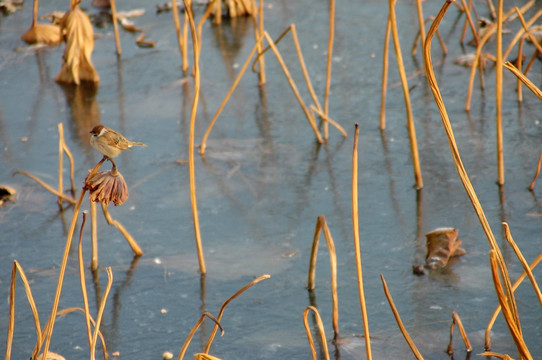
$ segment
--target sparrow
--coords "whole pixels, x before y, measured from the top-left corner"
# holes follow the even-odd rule
[[[106,157],[111,158],[118,156],[123,150],[130,149],[134,146],[148,146],[140,142],[133,142],[127,139],[121,134],[103,125],[96,125],[90,132],[92,135],[90,139],[90,144],[97,150]]]

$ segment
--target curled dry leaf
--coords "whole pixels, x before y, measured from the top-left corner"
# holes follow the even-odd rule
[[[66,360],[64,357],[58,354],[52,352],[48,352],[46,358],[46,360]],[[43,354],[39,354],[36,359],[37,360],[44,360],[43,358]]]
[[[63,65],[60,71],[55,78],[55,81],[60,82],[78,84],[82,81],[95,83],[99,83],[99,77],[91,61],[91,57],[94,46],[94,34],[91,22],[87,15],[76,5],[61,18],[61,31],[66,43],[66,48],[63,57]]]
[[[427,251],[425,261],[426,259],[426,266],[432,269],[446,266],[450,258],[452,257],[464,255],[466,251],[460,247],[462,240],[457,238],[458,230],[454,228],[438,228],[426,234],[426,243]]]
[[[28,44],[43,43],[41,44],[55,45],[61,42],[61,31],[59,25],[49,24],[33,24],[30,29],[29,29],[22,35],[21,39]]]
[[[136,39],[136,43],[139,47],[146,48],[150,48],[154,47],[155,43],[151,41],[146,41],[145,39],[145,35],[144,33],[140,33],[142,34]]]

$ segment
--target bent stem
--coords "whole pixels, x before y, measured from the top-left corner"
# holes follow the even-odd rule
[[[334,331],[334,339],[337,339],[339,332],[338,320],[339,316],[338,309],[337,280],[337,264],[335,247],[334,242],[332,237],[324,215],[320,215],[317,219],[312,245],[310,258],[307,288],[309,290],[314,290],[315,286],[315,275],[319,240],[321,231],[323,230],[329,254],[330,261],[331,283],[332,307],[332,323]]]
[[[467,353],[472,351],[472,347],[464,328],[461,320],[459,316],[456,312],[452,312],[452,323],[450,329],[450,340],[447,351],[448,355],[453,356],[453,334],[454,326],[457,325],[466,348]]]
[[[218,320],[211,314],[208,312],[204,312],[196,323],[191,330],[184,343],[181,349],[177,359],[182,360],[189,345],[195,333],[199,328],[203,322],[205,318],[206,317],[207,317],[216,323],[214,324],[219,327],[221,331],[221,335],[222,333],[223,335],[224,331]]]
[[[307,318],[308,317],[308,313],[312,310],[315,316],[323,350],[326,360],[329,360],[329,354],[327,345],[327,341],[325,335],[324,327],[319,313],[317,309],[313,306],[309,306],[304,310],[303,317],[304,325],[308,340],[311,349],[312,355],[312,359],[316,360],[317,358],[314,344]]]
[[[134,253],[135,256],[142,256],[143,252],[137,243],[130,234],[124,227],[121,223],[113,219],[109,213],[107,205],[101,203],[104,216],[108,224],[115,227],[125,238]],[[97,243],[96,246],[96,263],[98,258],[97,251]]]

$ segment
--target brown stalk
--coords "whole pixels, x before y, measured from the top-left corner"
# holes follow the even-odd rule
[[[418,35],[415,40],[411,51],[411,55],[414,56],[417,48],[417,40],[420,39],[422,44],[425,42],[425,38],[426,34],[425,29],[425,23],[424,19],[423,12],[422,0],[416,0],[417,15],[418,19],[419,28]]]
[[[332,119],[326,116],[323,112],[313,105],[311,104],[309,107],[311,111],[311,113],[314,119],[314,113],[316,113],[320,116],[326,121],[337,128],[342,134],[344,137],[348,137],[346,132],[342,126]]]
[[[80,282],[83,300],[84,308],[84,312],[86,325],[89,350],[89,352],[92,347],[92,337],[90,321],[90,314],[89,310],[87,290],[86,285],[85,274],[82,245],[83,234],[84,226],[86,222],[87,212],[83,210],[83,216],[82,223],[80,229],[78,249],[79,272],[80,278]]]
[[[45,342],[43,353],[43,358],[46,359],[54,327],[56,317],[66,268],[70,247],[74,232],[78,214],[86,191],[84,188],[81,192],[78,200],[74,207],[72,219],[69,228],[59,273],[59,277],[51,312],[48,320],[44,328],[42,340],[37,342],[36,347],[36,355],[43,344],[44,340]],[[90,172],[89,176],[95,174],[105,160],[105,156]]]
[[[108,277],[108,282],[103,294],[102,297],[96,318],[96,322],[91,344],[90,355],[90,360],[95,360],[95,350],[97,342],[97,339],[101,322],[103,315],[104,310],[106,301],[113,283],[113,276],[111,267],[107,267],[106,270]]]
[[[410,147],[413,165],[414,176],[416,184],[416,188],[419,189],[423,188],[423,181],[419,159],[417,142],[409,92],[408,85],[404,68],[400,45],[395,12],[395,6],[396,0],[389,0],[389,15],[391,22],[391,27],[394,46],[397,61],[398,69],[400,75],[405,103],[407,119],[407,126],[409,133]]]
[[[186,10],[184,14],[184,19],[182,37],[183,41],[182,42],[182,46],[183,50],[182,55],[183,62],[182,67],[183,72],[187,72],[189,64],[188,63],[188,34],[189,20],[188,13]],[[191,0],[189,0],[184,3],[186,4],[187,2],[191,6]],[[199,59],[199,55],[198,53],[198,57]]]
[[[496,13],[495,8],[492,2],[492,0],[487,0],[489,11],[490,9],[490,13],[493,19],[497,18],[496,17]]]
[[[62,135],[61,139],[62,143],[62,146],[63,150],[68,157],[70,164],[70,175],[71,189],[72,196],[75,196],[75,191],[74,170],[74,160],[73,156],[71,152],[66,144],[64,136]]]
[[[504,67],[511,71],[512,73],[518,77],[518,79],[522,81],[538,98],[542,100],[542,91],[535,85],[518,69],[511,63],[510,62],[506,62],[505,64],[504,62]]]
[[[206,145],[207,139],[218,117],[222,111],[226,104],[229,99],[239,83],[247,68],[251,60],[258,48],[257,44],[255,44],[237,76],[232,85],[211,121],[205,133],[201,142],[199,153],[200,155],[204,155],[206,149]]]
[[[84,309],[77,307],[71,307],[73,308],[69,308],[63,309],[58,311],[57,316],[64,315],[72,312],[79,311],[85,313],[85,309]],[[100,338],[102,344],[104,355],[104,360],[108,360],[107,349],[104,337],[100,330],[98,328],[98,335]],[[95,327],[96,323],[94,319],[89,314],[89,319],[91,324]]]
[[[202,32],[202,28],[204,23],[209,17],[211,13],[216,2],[222,0],[211,0],[208,5],[204,13],[199,21],[197,25],[198,47],[198,55],[202,54],[201,53],[201,46]]]
[[[502,44],[503,7],[503,0],[499,0],[497,11],[497,30],[496,53],[496,65],[495,69],[496,77],[496,136],[498,176],[498,184],[503,186],[505,181],[504,172],[503,145],[502,113],[502,99],[503,69]]]
[[[294,93],[313,130],[319,142],[322,143],[324,142],[317,127],[315,122],[305,104],[302,99],[296,86],[284,62],[280,53],[276,47],[274,42],[266,31],[264,31],[264,34],[282,68],[285,75]]]
[[[255,39],[257,43],[259,68],[259,73],[258,71],[259,79],[259,86],[266,84],[265,65],[265,57],[261,56],[263,48],[264,19],[263,10],[264,0],[259,0],[257,23],[255,19]],[[255,1],[256,0],[252,0],[254,9],[256,8]],[[252,18],[256,19],[256,15]]]
[[[493,314],[486,328],[485,335],[485,349],[488,350],[491,348],[491,344],[490,335],[492,327],[501,309],[501,305],[498,305]],[[527,275],[524,270],[515,282],[512,287],[512,291],[515,291],[523,281]],[[531,270],[539,264],[542,259],[542,252],[537,257],[529,266]]]
[[[334,339],[337,339],[339,333],[338,318],[339,320],[337,285],[337,264],[335,247],[334,242],[332,237],[324,215],[320,215],[317,219],[312,245],[309,266],[307,288],[310,291],[314,290],[315,286],[315,275],[319,240],[321,231],[323,230],[329,254],[330,262],[332,306],[332,324],[334,332]]]
[[[467,353],[472,351],[472,347],[466,333],[461,320],[459,316],[456,312],[452,312],[452,323],[450,329],[450,340],[447,351],[448,355],[452,356],[454,352],[453,349],[453,335],[454,325],[457,325],[466,348]]]
[[[217,317],[217,323],[220,322],[223,314],[227,305],[234,299],[240,295],[245,291],[254,285],[266,279],[270,278],[270,275],[264,274],[255,279],[249,283],[239,290],[229,298],[222,304],[221,308]],[[205,348],[204,353],[208,354],[211,345],[214,338],[219,327],[217,324],[215,324],[206,344]]]
[[[107,205],[101,203],[103,213],[106,220],[108,224],[113,226],[124,236],[132,250],[135,256],[142,256],[143,252],[137,243],[130,234],[124,227],[121,223],[113,219],[109,213]],[[98,257],[96,252],[96,259]]]
[[[503,59],[507,59],[507,58],[513,47],[517,42],[525,36],[525,29],[523,26],[521,29],[517,31],[514,37],[510,42],[503,54]],[[542,10],[539,10],[526,24],[526,28],[529,29],[534,23],[542,14]]]
[[[312,359],[315,360],[317,359],[316,352],[311,332],[307,319],[309,311],[313,311],[315,316],[319,333],[321,340],[322,345],[326,360],[329,360],[329,353],[327,345],[327,340],[325,335],[324,326],[318,311],[316,307],[312,306],[308,306],[305,310],[303,314],[303,318],[305,330],[307,335],[312,354]]]
[[[505,274],[506,271],[505,266],[498,258],[503,258],[497,254],[500,251],[497,249],[492,249],[490,252],[490,260],[493,279],[499,302],[503,311],[503,315],[509,328],[510,332],[522,359],[533,359],[523,339],[521,332],[521,328],[517,322],[517,309],[515,309],[515,301],[513,297],[511,299],[507,294],[509,290],[503,291],[500,275],[503,279],[505,288],[508,288],[510,284],[509,279]]]
[[[536,39],[532,33],[532,31],[529,31],[528,26],[525,21],[520,11],[516,6],[515,8],[514,8],[517,14],[518,18],[519,18],[524,30],[529,37],[531,41],[538,51],[538,52],[542,52],[542,47]]]
[[[439,30],[437,28],[437,36],[441,45],[443,52],[445,56],[448,52],[447,48],[443,39],[440,34]],[[418,32],[413,43],[412,49],[411,52],[413,54],[416,52],[417,48],[418,40],[419,40],[421,36],[421,32],[419,30]],[[425,23],[432,21],[434,18],[432,15],[425,20]],[[411,75],[406,79],[410,80],[413,76]],[[420,71],[418,71],[414,73],[416,74]],[[422,47],[423,45],[424,41],[423,43],[422,41]],[[420,72],[423,73],[423,70]]]
[[[389,17],[388,18],[386,28],[384,44],[383,57],[382,83],[381,96],[380,119],[380,129],[381,131],[385,130],[386,124],[385,109],[387,90],[388,71],[389,57],[389,40],[391,28],[391,21]],[[416,45],[418,41],[414,41],[414,45]],[[415,49],[412,50],[415,51]]]
[[[538,285],[530,269],[529,265],[522,254],[519,248],[513,239],[508,225],[506,222],[502,222],[503,225],[506,239],[514,251],[514,252],[518,258],[532,285],[539,302],[542,307],[542,294]]]
[[[357,123],[355,126],[355,131],[353,147],[352,164],[352,210],[353,232],[354,246],[355,250],[358,287],[358,291],[364,330],[367,360],[371,360],[372,356],[370,340],[369,326],[366,306],[364,292],[362,270],[359,231],[358,193],[357,191],[358,187],[358,148],[359,126]]]
[[[76,203],[75,199],[72,198],[64,194],[60,193],[55,189],[40,179],[28,172],[21,170],[14,172],[14,175],[19,174],[25,175],[35,181],[42,186],[47,190],[58,197],[63,199],[67,201],[72,204]]]
[[[537,178],[539,175],[541,167],[542,159],[542,152],[541,152],[538,160],[536,172],[530,185],[529,188],[530,191],[533,191]]]
[[[493,352],[489,352],[487,351],[478,355],[489,357],[497,357],[498,359],[505,360],[515,360],[506,354],[501,354]]]
[[[470,7],[471,3],[467,7],[466,1],[462,0],[462,2],[467,21],[471,29],[474,39],[476,45],[478,44],[479,40],[478,32],[475,25],[474,24],[470,11]]]
[[[416,359],[423,360],[423,357],[417,348],[415,344],[405,328],[395,305],[392,297],[390,293],[385,280],[383,274],[380,274],[380,276],[385,294],[389,304],[397,323],[400,330],[403,335]]]
[[[191,330],[184,343],[182,347],[178,356],[178,360],[182,360],[187,349],[195,333],[199,328],[203,322],[206,316],[207,317],[209,318],[216,323],[214,324],[219,327],[223,335],[224,331],[222,327],[219,322],[214,316],[207,312],[204,312],[196,323]]]
[[[98,269],[98,247],[97,224],[97,207],[96,202],[90,201],[91,225],[91,262],[90,267],[93,271]]]
[[[37,343],[41,343],[43,338],[42,335],[38,312],[31,290],[28,280],[24,271],[16,259],[14,260],[12,268],[11,281],[9,300],[9,317],[5,359],[8,360],[11,358],[11,352],[15,321],[15,296],[16,274],[19,273],[25,289],[26,294],[33,316],[37,339]],[[33,358],[38,354],[39,348],[35,348],[31,358]]]
[[[453,0],[447,0],[436,17],[427,35],[426,41],[424,45],[424,55],[426,76],[437,106],[441,115],[443,126],[447,135],[450,149],[452,157],[460,178],[481,224],[485,234],[492,249],[497,248],[497,244],[489,224],[463,164],[459,153],[451,125],[433,70],[431,55],[431,41],[433,36],[441,21]]]
[[[114,33],[115,39],[116,48],[117,56],[121,57],[121,49],[120,40],[119,36],[118,23],[115,0],[110,0],[111,9],[112,13]]]
[[[523,57],[525,56],[523,52],[523,45],[524,41],[523,36],[520,41],[519,40],[518,49],[517,60],[515,65],[517,69],[518,69],[520,73],[522,71],[523,63]],[[517,95],[517,101],[521,103],[523,100],[523,93],[522,88],[521,81],[518,76],[517,81],[516,89]]]
[[[185,8],[186,8],[185,13],[188,17],[192,36],[194,63],[194,93],[191,111],[190,124],[189,147],[188,146],[189,160],[189,170],[190,186],[191,204],[196,244],[200,269],[200,274],[206,274],[206,269],[202,245],[197,204],[194,158],[194,149],[195,127],[197,109],[199,101],[200,85],[199,57],[198,50],[199,44],[197,36],[196,29],[192,12],[190,5],[190,0],[184,0]]]
[[[475,73],[476,75],[476,68],[480,66],[481,62],[480,60],[484,44],[489,40],[493,33],[494,28],[496,28],[497,24],[490,24],[488,30],[480,40],[477,46],[475,53],[475,58],[472,65],[467,96],[465,107],[465,110],[469,111],[473,88]],[[502,16],[502,22],[506,21],[514,13],[514,8]],[[534,2],[530,1],[521,8],[520,12],[525,12]]]
[[[64,135],[62,123],[58,123],[59,142],[58,143],[59,149],[58,174],[58,193],[63,194],[63,139]],[[59,206],[60,209],[62,209],[62,197],[58,197],[57,202]]]
[[[325,89],[324,104],[324,112],[326,117],[324,119],[324,137],[325,141],[329,140],[328,139],[328,123],[325,119],[326,119],[329,113],[329,99],[331,76],[332,59],[333,43],[334,39],[335,17],[335,0],[330,0],[329,21],[329,32],[328,47],[327,56],[326,79]]]
[[[172,0],[171,2],[172,6],[172,10],[175,28],[178,41],[178,44],[181,55],[182,61],[182,67],[183,71],[185,71],[185,67],[189,66],[184,62],[185,56],[185,48],[183,44],[183,36],[181,32],[181,28],[180,23],[178,12],[178,8],[176,0]]]

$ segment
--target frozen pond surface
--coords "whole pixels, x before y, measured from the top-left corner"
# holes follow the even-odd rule
[[[57,123],[63,122],[67,144],[74,156],[77,188],[101,156],[89,146],[89,130],[100,122],[149,147],[123,153],[116,161],[131,190],[128,202],[109,211],[134,237],[146,254],[136,261],[120,233],[99,217],[100,268],[97,279],[86,273],[92,315],[107,283],[105,266],[113,267],[114,280],[101,327],[110,352],[119,351],[121,359],[159,359],[165,350],[176,354],[203,310],[216,315],[223,301],[257,276],[268,273],[272,277],[254,286],[227,306],[222,322],[226,335],[215,339],[210,353],[224,359],[310,359],[310,350],[303,327],[302,314],[307,305],[318,304],[329,340],[332,336],[329,264],[325,242],[321,238],[314,296],[305,290],[312,238],[317,217],[325,214],[338,254],[339,331],[346,337],[363,332],[357,289],[351,214],[351,161],[354,124],[359,122],[359,219],[365,290],[375,359],[412,359],[385,298],[379,275],[384,274],[402,319],[422,354],[426,359],[445,359],[452,310],[459,313],[477,354],[483,352],[483,332],[498,301],[491,277],[487,241],[455,169],[438,112],[423,74],[408,78],[425,187],[418,193],[414,186],[403,98],[392,50],[385,133],[378,130],[384,32],[388,13],[386,1],[337,2],[329,114],[349,132],[346,139],[331,126],[329,143],[319,145],[272,52],[266,55],[267,85],[259,88],[257,75],[247,71],[211,132],[205,159],[196,154],[196,180],[201,231],[208,272],[203,280],[198,273],[188,182],[188,138],[193,79],[183,74],[171,12],[156,14],[154,2],[135,0],[116,4],[120,11],[144,7],[146,14],[133,20],[157,46],[148,50],[136,47],[136,35],[121,30],[122,58],[116,59],[112,24],[97,29],[93,61],[101,79],[98,91],[59,85],[53,80],[60,68],[64,45],[51,48],[30,48],[19,39],[31,22],[31,4],[0,21],[0,182],[18,189],[17,201],[0,208],[0,338],[7,334],[9,285],[13,260],[18,260],[27,273],[44,324],[50,310],[72,208],[59,213],[55,197],[28,178],[12,173],[24,169],[52,184],[57,182],[58,144]],[[440,27],[450,53],[444,58],[435,39],[432,58],[462,158],[514,279],[522,269],[504,238],[500,223],[507,220],[515,240],[530,262],[540,253],[542,202],[528,190],[541,149],[540,100],[524,88],[524,103],[516,102],[516,78],[505,71],[503,111],[505,185],[501,194],[496,183],[494,70],[486,70],[484,92],[476,79],[471,112],[464,111],[469,71],[452,63],[457,57],[474,49],[458,45],[464,20],[452,6]],[[201,61],[201,92],[196,128],[198,143],[254,44],[251,20],[244,18],[203,26]],[[323,104],[328,34],[328,1],[265,1],[265,28],[274,39],[294,22],[315,90]],[[467,253],[445,271],[436,271],[420,277],[412,274],[412,265],[423,262],[425,233],[442,226],[456,227]],[[79,313],[58,318],[50,349],[70,359],[88,358],[84,319]],[[526,283],[516,292],[525,337],[534,358],[542,357],[541,311],[532,289]],[[414,0],[397,6],[398,23],[407,75],[424,68],[421,53],[408,55],[418,27]],[[36,339],[33,324],[22,286],[18,285],[13,359],[29,358]],[[82,306],[75,244],[71,251],[60,307]],[[306,102],[310,102],[289,34],[278,46]],[[518,358],[506,326],[500,317],[494,328],[493,349]],[[365,358],[362,339],[355,337],[336,352],[330,343],[331,358]],[[186,356],[201,351],[212,328],[210,321],[197,333]],[[40,3],[40,15],[67,8],[66,0]],[[443,2],[424,2],[424,16],[436,15]],[[536,62],[528,77],[536,84],[541,84],[541,64]],[[455,331],[456,358],[465,358],[464,347]],[[90,257],[88,226],[84,238],[86,262]],[[487,15],[485,0],[476,2],[481,15]],[[92,14],[99,13],[85,0],[82,5]],[[527,17],[542,6],[538,1]],[[195,8],[197,18],[202,15],[202,6]],[[5,352],[5,341],[0,341],[0,353]]]

